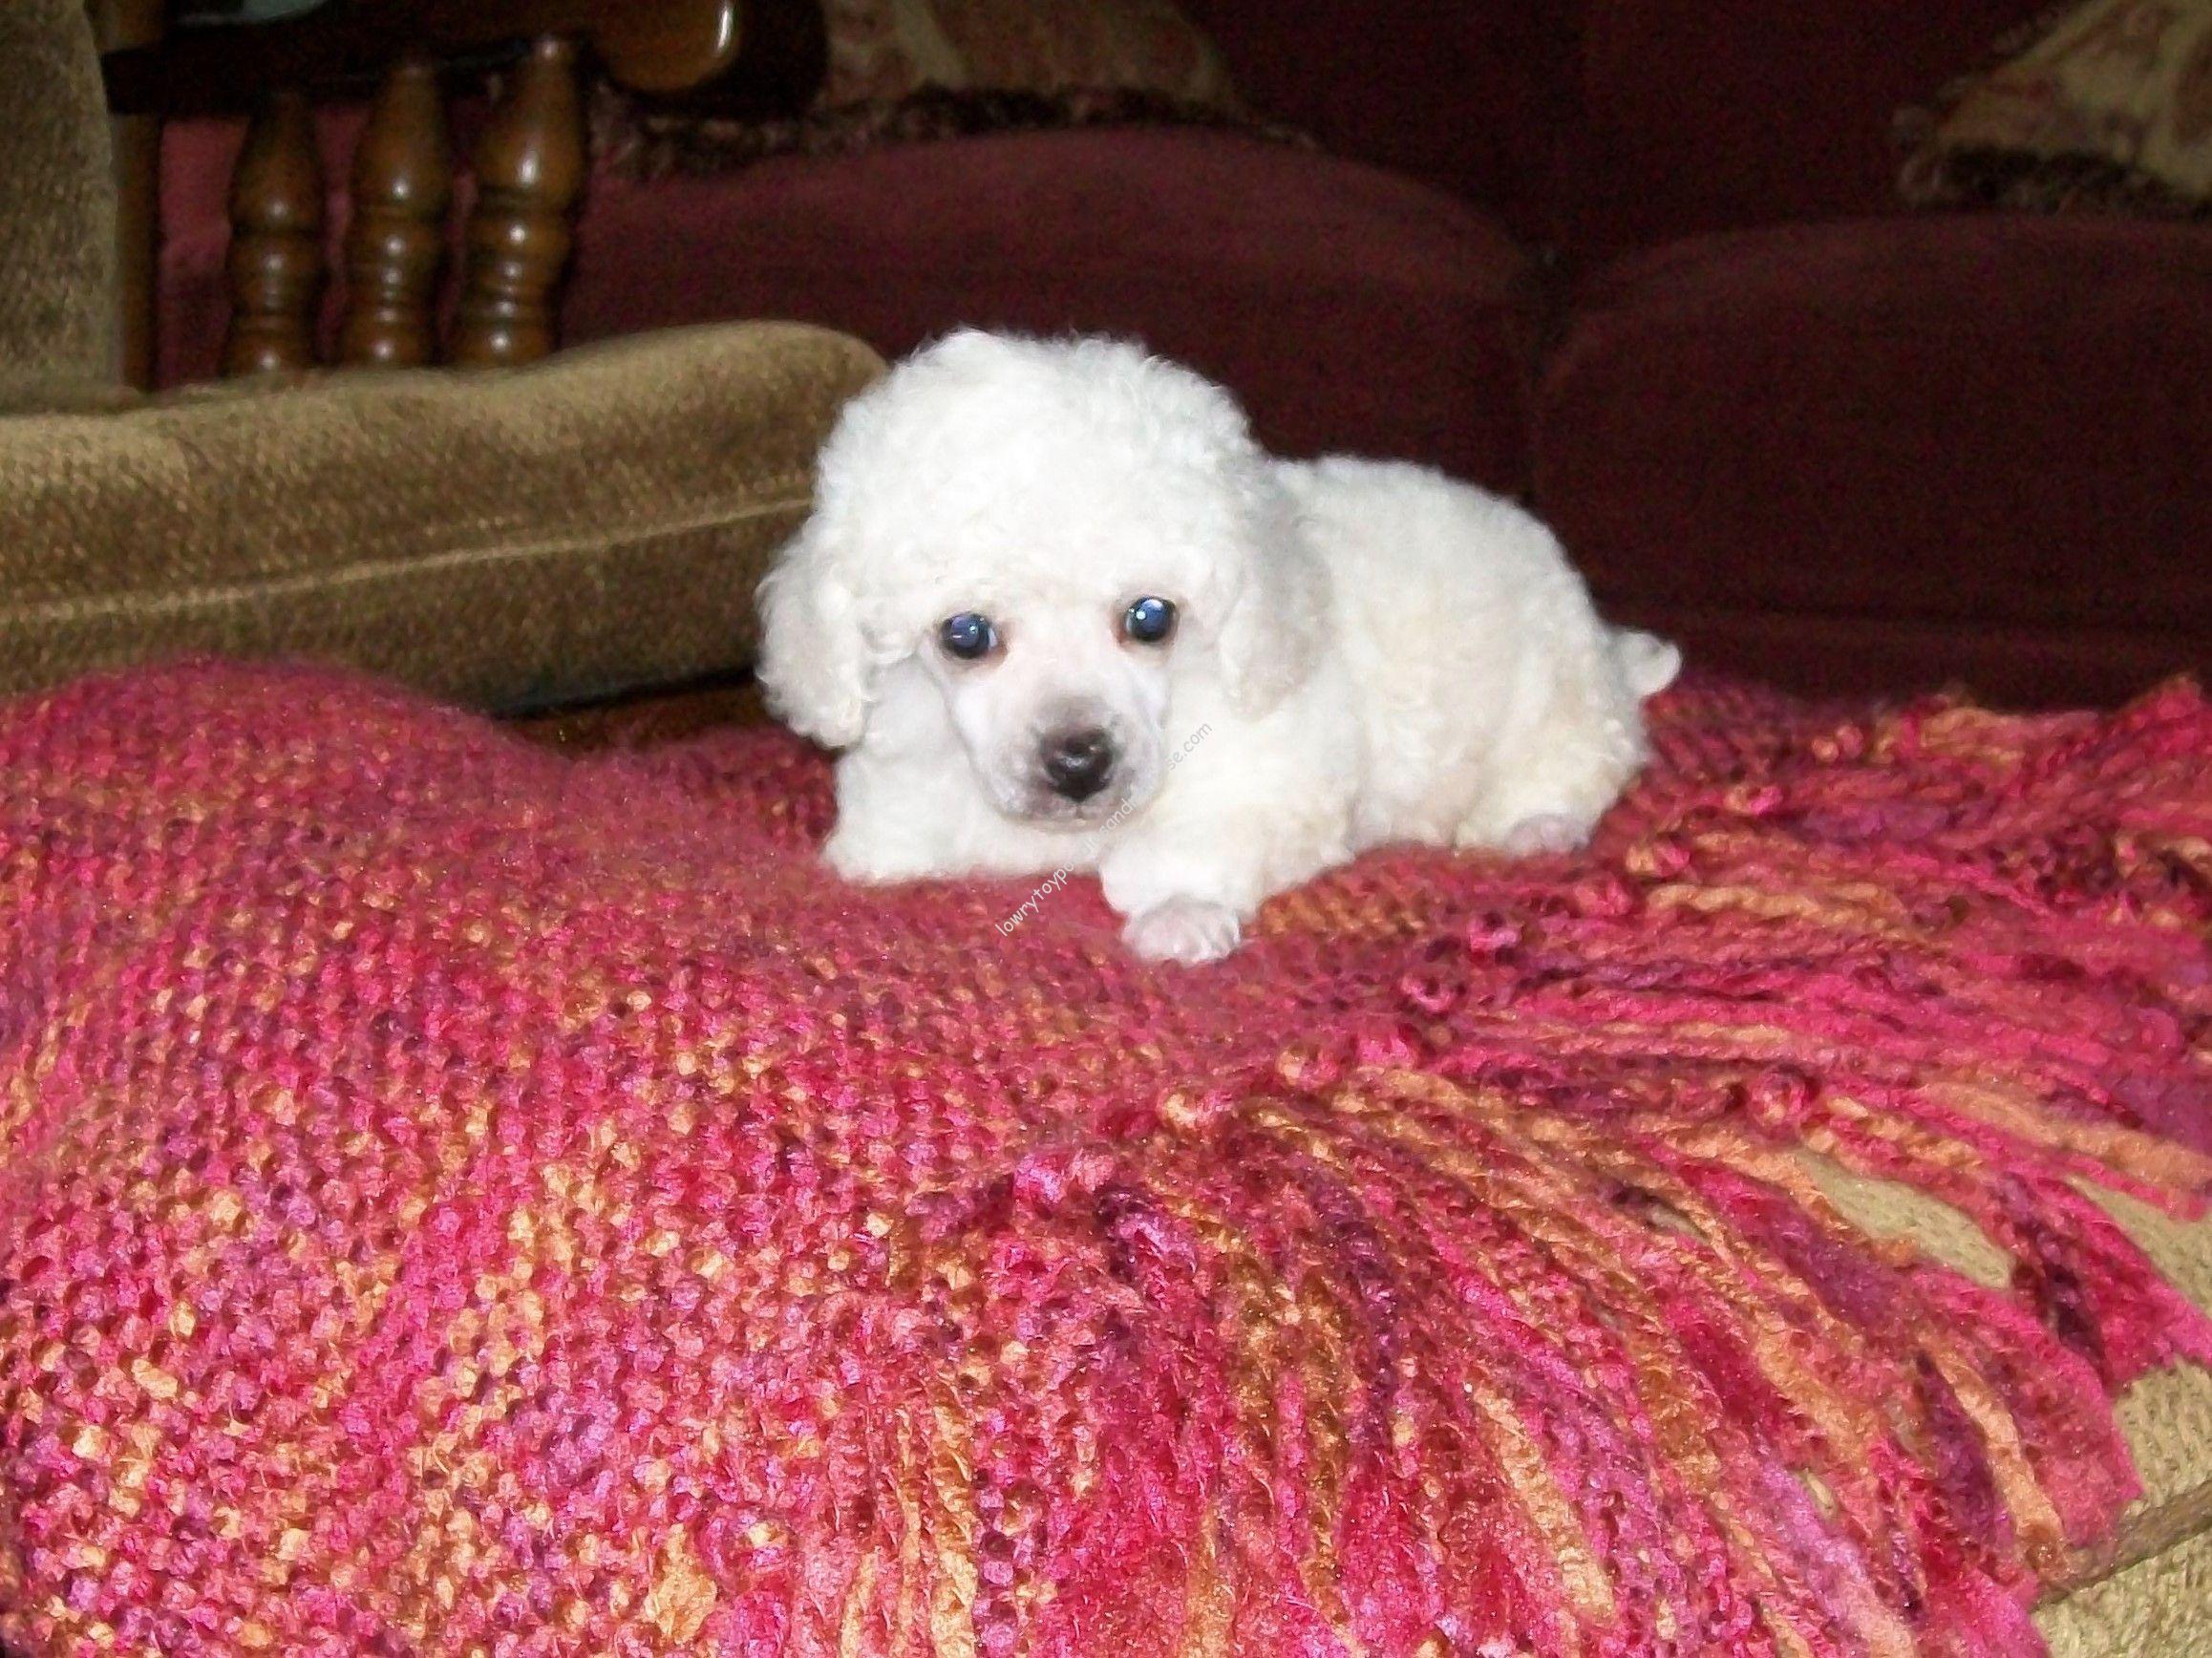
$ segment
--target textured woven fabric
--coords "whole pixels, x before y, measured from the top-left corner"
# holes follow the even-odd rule
[[[2061,1599],[2043,1610],[2038,1620],[2053,1658],[2199,1658],[2212,1644],[2212,1531],[2205,1531],[2159,1556]]]
[[[109,377],[115,370],[117,209],[106,104],[85,0],[8,0],[0,6],[0,383],[17,375]]]
[[[790,325],[755,324],[676,330],[587,348],[513,372],[345,372],[290,384],[185,393],[119,412],[62,412],[0,418],[0,692],[35,688],[82,672],[188,653],[316,658],[376,671],[440,693],[498,705],[582,696],[742,667],[755,638],[751,594],[769,558],[808,510],[813,457],[842,402],[881,371],[874,353],[845,335]]]
[[[0,712],[0,1638],[33,1655],[96,1650],[1109,1653],[2032,1652],[2038,1589],[2109,1536],[2137,1489],[2112,1397],[2212,1349],[2212,1328],[2112,1220],[2108,1202],[2183,1229],[2212,1186],[2212,706],[2177,688],[2116,715],[2013,718],[1946,705],[1861,717],[1695,687],[1658,705],[1654,769],[1578,858],[1523,863],[1385,852],[1275,901],[1230,962],[1195,971],[1132,962],[1093,885],[1074,882],[1008,931],[1028,882],[844,890],[811,857],[832,813],[822,760],[771,731],[576,760],[415,701],[309,671],[195,669],[83,685]],[[1956,1231],[1936,1256],[1874,1220],[1864,1186],[1905,1189]]]

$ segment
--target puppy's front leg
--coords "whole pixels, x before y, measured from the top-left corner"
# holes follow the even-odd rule
[[[1130,917],[1124,927],[1123,938],[1129,948],[1140,958],[1198,965],[1220,959],[1231,953],[1241,941],[1243,920],[1237,910],[1225,904],[1196,897],[1168,898]]]
[[[958,812],[960,803],[917,797],[918,790],[901,786],[903,767],[887,764],[867,751],[854,751],[840,761],[837,773],[838,820],[822,850],[824,861],[841,879],[865,885],[900,882],[946,873],[957,839],[957,826],[947,820]]]
[[[1147,819],[1108,851],[1098,865],[1103,892],[1111,907],[1128,919],[1122,936],[1133,952],[1144,958],[1197,964],[1220,959],[1237,948],[1244,925],[1265,899],[1350,857],[1350,797],[1317,778],[1315,792],[1266,803],[1214,790],[1159,802]]]
[[[948,731],[925,730],[919,737],[892,727],[884,736],[872,727],[863,743],[840,757],[836,773],[838,821],[822,851],[825,861],[841,878],[858,883],[882,884],[978,873],[1006,874],[1076,867],[1077,845],[1071,837],[1011,822],[992,809],[976,786],[973,774]]]
[[[842,881],[857,885],[891,885],[943,876],[943,862],[930,843],[904,836],[868,834],[842,822],[822,846],[822,861]]]
[[[840,877],[857,883],[881,884],[962,873],[982,862],[990,847],[990,813],[979,797],[941,700],[910,661],[886,670],[861,741],[840,757],[836,772],[838,823],[823,848],[823,859]]]

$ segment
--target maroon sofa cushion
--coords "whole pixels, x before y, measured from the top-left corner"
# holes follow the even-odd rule
[[[2047,6],[2044,0],[1585,0],[1583,22],[1574,244],[1585,254],[1599,255],[1680,236],[1802,219],[1883,211],[1895,205],[1892,125],[1899,108],[1926,102],[1949,78],[1985,61],[1994,38]]]
[[[1309,131],[1335,152],[1385,166],[1477,202],[1528,241],[1555,241],[1560,233],[1560,164],[1576,108],[1578,0],[1407,0],[1354,6],[1336,0],[1182,0],[1182,8],[1220,42],[1242,92],[1256,109]]]
[[[1183,0],[1223,48],[1240,86],[1259,109],[1308,128],[1334,149],[1414,176],[1493,211],[1520,236],[1595,258],[1680,236],[1894,207],[1894,120],[1901,108],[1926,103],[1951,77],[1985,64],[1998,36],[2045,9],[2049,0],[1805,0],[1780,7],[1768,0],[1410,0],[1351,8],[1335,0]]]
[[[1531,327],[1524,315],[1524,258],[1501,229],[1464,203],[1405,178],[1308,150],[1223,131],[1118,129],[1025,134],[889,146],[856,157],[781,157],[729,174],[640,181],[608,172],[591,181],[564,315],[569,344],[680,324],[760,317],[806,319],[859,335],[890,356],[959,324],[1133,335],[1222,379],[1245,399],[1264,441],[1289,453],[1348,449],[1435,463],[1503,489],[1524,488]],[[224,188],[237,133],[219,122],[176,123],[165,140],[161,369],[165,384],[213,376],[223,326]],[[342,181],[352,132],[336,117],[325,132],[328,172]],[[334,244],[345,204],[332,202]]]
[[[774,315],[834,325],[893,356],[957,324],[1129,334],[1225,382],[1245,400],[1264,442],[1289,453],[1345,448],[1429,461],[1506,489],[1525,481],[1526,337],[1521,306],[1523,259],[1501,230],[1465,205],[1402,178],[1298,148],[1222,132],[1123,130],[1016,135],[890,147],[854,158],[779,158],[730,175],[637,183],[602,179],[583,225],[565,315],[570,340],[722,318]]]
[[[1988,693],[2019,700],[2108,699],[2168,670],[2200,668],[2212,616],[2212,228],[2140,222],[1988,216],[1832,223],[1693,241],[1622,262],[1587,285],[1576,323],[1540,387],[1535,438],[1538,500],[1615,606],[1682,631],[1711,658],[1809,685],[1894,690],[1963,676]]]

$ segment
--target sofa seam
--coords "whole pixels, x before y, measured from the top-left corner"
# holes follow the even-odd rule
[[[496,546],[474,545],[412,556],[362,561],[331,568],[202,585],[188,590],[142,593],[118,592],[34,602],[0,609],[0,629],[23,630],[41,626],[66,626],[124,616],[142,618],[172,617],[330,589],[364,586],[400,577],[462,572],[583,552],[600,551],[742,524],[804,508],[811,498],[796,496],[736,509],[726,509],[633,532],[587,533]]]

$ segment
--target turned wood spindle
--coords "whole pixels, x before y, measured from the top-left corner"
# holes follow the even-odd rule
[[[467,228],[465,284],[452,352],[454,362],[473,366],[513,365],[542,358],[554,348],[560,287],[573,244],[569,217],[582,185],[585,166],[584,118],[575,48],[562,39],[539,40],[519,66],[479,148],[476,169],[479,194]]]
[[[454,188],[441,90],[432,65],[408,61],[392,70],[378,93],[356,153],[351,184],[352,214],[345,242],[348,290],[339,356],[346,364],[400,367],[421,366],[435,360],[436,286],[445,249],[444,224]]]
[[[314,330],[325,274],[323,235],[325,193],[310,106],[303,93],[287,89],[266,97],[251,125],[233,178],[230,203],[232,236],[227,266],[232,311],[222,369],[226,377],[311,368],[315,362]]]

